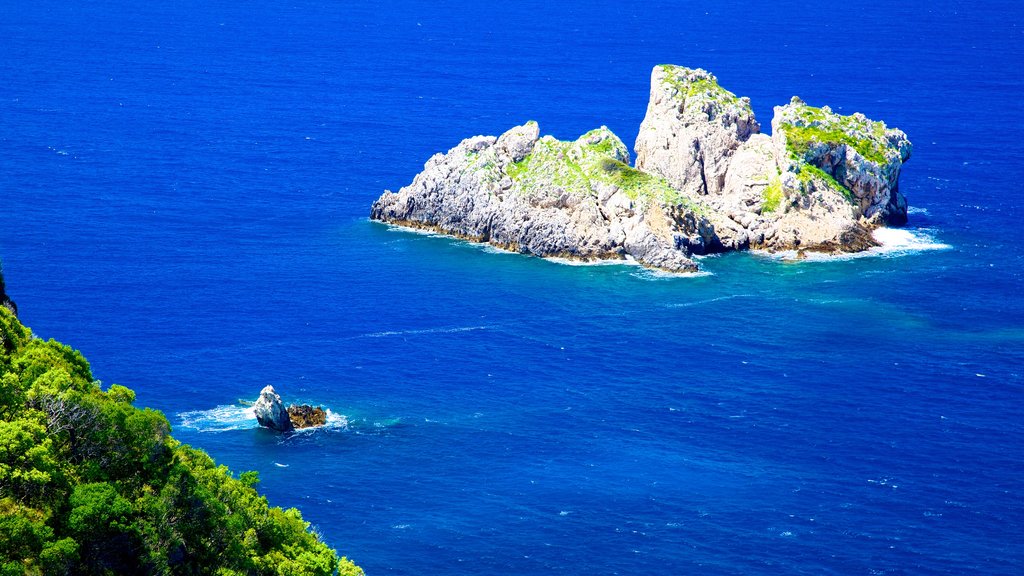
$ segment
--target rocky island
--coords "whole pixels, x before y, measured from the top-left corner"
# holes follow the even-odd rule
[[[262,389],[253,409],[258,422],[263,427],[282,432],[288,432],[298,429],[320,426],[326,424],[326,411],[321,407],[314,407],[307,405],[292,405],[285,408],[280,396],[272,386],[268,385]]]
[[[435,231],[521,253],[585,261],[632,260],[646,267],[673,272],[691,272],[699,270],[691,256],[736,250],[858,252],[878,245],[871,233],[876,227],[906,223],[907,203],[897,187],[901,168],[911,155],[911,144],[904,133],[861,115],[841,116],[827,107],[811,107],[795,96],[787,105],[774,107],[771,136],[763,134],[747,98],[739,97],[720,86],[715,76],[704,70],[661,64],[652,71],[650,101],[635,144],[635,165],[625,144],[603,125],[570,142],[541,135],[536,121],[515,127],[500,136],[469,137],[444,154],[435,154],[411,183],[397,192],[385,191],[372,206],[370,218],[395,225]]]

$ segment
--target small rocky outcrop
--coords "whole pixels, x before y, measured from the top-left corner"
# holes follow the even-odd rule
[[[645,266],[675,272],[697,271],[692,255],[753,248],[768,250],[862,251],[876,245],[870,230],[881,225],[898,225],[906,222],[906,201],[897,189],[900,171],[912,148],[904,133],[860,115],[841,116],[826,108],[810,107],[798,99],[775,109],[771,137],[762,133],[748,100],[721,88],[716,77],[705,70],[663,65],[652,70],[650,102],[635,145],[636,167],[631,167],[629,153],[622,141],[603,126],[571,142],[541,136],[535,121],[514,128],[499,137],[477,135],[430,159],[411,184],[396,192],[386,191],[373,205],[370,218],[403,226],[428,229],[522,253],[579,260],[632,259]]]
[[[294,428],[288,412],[279,396],[270,384],[261,390],[260,395],[254,406],[254,410],[257,420],[260,425],[277,431],[286,432],[293,430]]]
[[[290,421],[295,429],[300,429],[325,425],[327,417],[326,412],[322,407],[314,407],[307,405],[293,405],[288,407],[287,411]]]
[[[262,388],[259,398],[254,405],[254,412],[260,425],[277,431],[288,432],[299,429],[325,425],[327,420],[327,412],[321,407],[314,407],[307,405],[292,405],[285,408],[281,398],[271,385]]]

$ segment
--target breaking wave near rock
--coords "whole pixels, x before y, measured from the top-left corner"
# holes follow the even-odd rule
[[[199,432],[225,432],[259,428],[252,404],[239,403],[232,405],[220,405],[210,409],[189,411],[178,413],[179,427]],[[347,430],[350,426],[350,422],[347,416],[326,409],[327,419],[325,425],[319,428],[334,430]],[[314,430],[313,427],[305,430]]]

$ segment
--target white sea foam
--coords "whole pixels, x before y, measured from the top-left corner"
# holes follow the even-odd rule
[[[570,266],[641,266],[636,260],[628,256],[623,259],[608,259],[580,260],[557,257],[547,257],[543,260],[556,264]]]
[[[705,277],[714,275],[713,273],[703,270],[695,272],[671,272],[660,270],[640,267],[637,271],[631,273],[632,276],[645,280],[685,279],[689,279]]]
[[[483,325],[482,326],[448,327],[407,330],[385,331],[364,334],[358,337],[373,338],[379,338],[395,336],[421,335],[428,334],[448,334],[490,329],[495,327]]]
[[[254,428],[258,426],[253,407],[240,405],[222,405],[206,410],[200,410],[183,412],[178,414],[182,427],[202,432],[221,432]]]
[[[703,271],[694,273],[676,273],[653,270],[645,268],[631,256],[627,255],[622,259],[600,259],[584,260],[547,256],[538,257],[543,261],[566,266],[634,266],[642,270],[647,279],[662,278],[697,277],[711,275],[711,274]],[[408,227],[384,222],[389,231],[398,232],[406,232],[426,236],[456,240],[491,254],[509,254],[530,257],[535,257],[534,255],[521,253],[504,249],[485,242],[477,242],[465,240],[456,236],[433,230]]]
[[[930,230],[919,229],[878,228],[873,233],[874,238],[883,245],[872,250],[882,255],[889,254],[895,255],[934,250],[946,250],[953,247],[948,244],[942,243],[935,239]]]
[[[729,295],[713,298],[690,302],[686,302],[666,305],[670,308],[678,308],[699,306],[720,301],[738,298],[754,297],[756,295],[750,294],[736,294],[732,295]]]
[[[872,232],[873,237],[880,245],[861,252],[840,254],[826,254],[811,252],[805,252],[801,254],[794,250],[772,253],[758,250],[752,252],[761,256],[788,261],[823,262],[873,257],[892,257],[909,255],[929,251],[952,249],[951,245],[940,242],[935,238],[932,229],[887,228],[878,228]]]
[[[180,427],[202,432],[224,432],[259,428],[253,406],[238,405],[222,405],[206,410],[187,411],[178,414]],[[348,429],[349,421],[345,415],[335,413],[327,408],[326,413],[326,424],[321,427],[303,429],[298,432],[311,431],[319,429]]]

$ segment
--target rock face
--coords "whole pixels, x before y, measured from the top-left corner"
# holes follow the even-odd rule
[[[262,426],[275,430],[285,432],[292,431],[294,427],[288,413],[283,404],[280,397],[276,392],[272,386],[268,385],[261,390],[260,395],[254,406],[254,410],[258,423]]]
[[[751,135],[759,132],[760,128],[747,98],[738,98],[720,86],[715,76],[705,70],[663,65],[652,70],[650,98],[635,146],[637,169],[661,175],[671,184],[688,195],[720,194],[724,190],[730,162],[735,152]]]
[[[541,136],[535,121],[513,128],[499,137],[479,136],[467,139],[446,153],[433,156],[413,182],[396,193],[387,191],[372,205],[371,218],[414,228],[425,228],[527,254],[587,261],[632,258],[647,266],[678,272],[697,270],[687,247],[700,246],[711,237],[697,203],[689,201],[663,179],[630,167],[628,150],[620,139],[603,126],[569,142]]]
[[[872,223],[901,224],[906,222],[907,202],[898,189],[898,180],[903,163],[909,159],[913,147],[901,130],[887,128],[884,123],[870,120],[860,113],[844,116],[833,113],[829,107],[814,108],[794,97],[790,104],[775,108],[775,116],[772,122],[776,158],[784,171],[796,174],[800,183],[816,179],[843,195],[853,206],[856,215]],[[800,177],[804,171],[811,171],[810,177]]]
[[[272,386],[268,385],[261,390],[260,396],[254,405],[254,410],[258,423],[262,426],[282,432],[287,432],[297,429],[326,425],[327,413],[322,407],[314,407],[307,405],[291,405],[286,409],[281,399]]]
[[[288,407],[287,412],[292,425],[297,429],[326,425],[326,411],[321,407],[314,407],[307,405],[293,405]]]
[[[2,273],[0,271],[0,306],[1,306],[7,309],[17,317],[17,307],[14,302],[6,293],[5,289],[6,289]]]
[[[898,190],[898,176],[912,148],[904,133],[859,115],[841,116],[826,108],[811,108],[795,97],[790,104],[775,109],[771,136],[763,135],[748,101],[722,88],[715,77],[704,70],[665,65],[652,70],[650,102],[636,142],[636,167],[631,167],[629,153],[622,141],[603,126],[569,142],[541,136],[535,121],[513,128],[499,137],[476,136],[429,160],[411,184],[395,192],[387,191],[372,205],[371,218],[396,225],[433,230],[527,254],[580,260],[633,259],[645,266],[675,272],[696,271],[691,255],[755,248],[770,250],[859,251],[875,246],[871,228],[906,222],[906,201]]]

